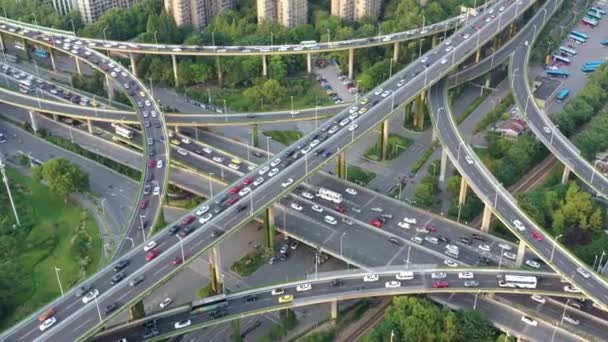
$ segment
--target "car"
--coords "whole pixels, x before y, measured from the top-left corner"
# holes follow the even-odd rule
[[[273,169],[269,171],[268,176],[271,177],[277,174],[278,174],[279,170],[278,168],[273,168]]]
[[[100,293],[99,290],[95,289],[93,289],[85,295],[83,296],[82,301],[85,305],[86,304],[90,302],[96,298]]]
[[[526,227],[524,226],[522,222],[517,219],[513,219],[515,220],[512,220],[513,225],[519,230],[521,231],[525,231]]]
[[[379,207],[373,207],[369,209],[374,212],[381,213],[385,210],[384,209]]]
[[[452,244],[448,244],[444,247],[448,250],[451,250],[457,252],[459,252],[459,247],[456,245]]]
[[[411,224],[416,224],[417,222],[418,221],[414,218],[405,217],[404,216],[403,221],[408,223]]]
[[[121,259],[123,260],[120,260],[115,264],[113,268],[114,272],[118,272],[126,268],[130,263],[130,261],[126,259]]]
[[[268,263],[268,264],[273,265],[277,258],[275,257],[277,256],[273,256],[269,258]]]
[[[358,124],[354,123],[348,126],[348,130],[352,132],[353,131],[357,129],[358,128]]]
[[[401,282],[399,281],[394,280],[390,281],[387,281],[385,284],[385,288],[397,288],[401,287]]]
[[[563,287],[563,291],[565,292],[574,293],[581,293],[580,289],[577,288],[577,287],[570,285],[566,285]]]
[[[474,277],[474,273],[472,272],[459,272],[458,274],[458,278],[461,279],[473,279]]]
[[[447,277],[447,274],[444,272],[434,272],[431,274],[431,278],[434,279],[443,279]]]
[[[344,285],[344,282],[342,280],[338,279],[335,279],[331,281],[329,285],[331,286],[329,287],[339,287]]]
[[[377,89],[374,93],[375,95],[379,95],[382,94],[383,90],[383,88],[379,87],[381,88],[377,88]]]
[[[166,297],[161,301],[159,305],[161,309],[168,307],[172,302],[172,299],[170,297]]]
[[[491,249],[489,245],[485,244],[481,244],[477,247],[481,250],[486,252],[490,252]]]
[[[565,321],[571,324],[575,325],[579,325],[580,323],[580,321],[571,316],[567,314],[566,313],[563,317],[564,321]]]
[[[289,294],[288,295],[284,295],[278,298],[278,302],[281,303],[288,303],[294,300],[294,296]]]
[[[547,303],[546,302],[546,298],[540,295],[535,294],[530,297],[533,301],[540,303],[541,304]]]
[[[212,160],[218,163],[222,163],[224,160],[224,158],[220,156],[216,156],[212,157]]]
[[[263,167],[258,171],[259,175],[263,175],[269,171],[270,169],[270,167],[269,166],[265,166]]]
[[[449,267],[458,267],[459,265],[459,264],[451,260],[447,259],[445,259],[444,262],[445,265]]]
[[[434,244],[438,244],[439,240],[436,237],[432,236],[425,236],[424,239],[428,242]]]
[[[91,291],[93,287],[92,286],[91,284],[85,284],[78,289],[76,293],[76,297],[80,297],[85,294]],[[51,314],[49,317],[52,316]],[[54,310],[53,313],[54,315]],[[44,320],[43,318],[42,321]]]
[[[449,286],[448,282],[444,281],[435,281],[437,282],[433,282],[433,288],[448,288]]]
[[[381,219],[375,218],[370,221],[370,223],[371,225],[377,228],[381,228],[384,224]]]
[[[293,179],[291,178],[289,178],[282,183],[282,187],[286,187],[292,184],[293,184]]]
[[[337,221],[333,216],[327,215],[324,217],[324,221],[329,224],[332,225],[336,225],[337,223]]]
[[[465,161],[468,162],[466,163],[471,165],[474,164],[474,162],[471,156],[467,155],[465,155]]]
[[[281,163],[281,158],[277,158],[273,160],[270,164],[271,167],[275,167]]]
[[[403,242],[395,237],[390,237],[388,240],[389,242],[398,246],[403,246],[404,244]]]
[[[281,245],[280,252],[282,254],[288,253],[287,252],[289,248],[290,247],[286,244],[282,246]]]
[[[538,325],[538,321],[537,321],[530,317],[526,316],[522,316],[521,321],[526,324],[537,327],[536,326]]]
[[[424,240],[422,237],[418,236],[413,236],[410,240],[415,243],[419,244],[423,244]]]
[[[346,208],[344,206],[340,205],[336,205],[335,210],[336,211],[343,214],[346,212]]]
[[[204,205],[198,209],[195,213],[195,215],[200,216],[207,212],[209,210],[209,206],[208,205]]]
[[[283,288],[276,288],[271,291],[271,295],[275,296],[277,295],[281,295],[285,292]]]
[[[472,243],[472,242],[469,238],[465,237],[461,237],[460,239],[459,237],[459,242],[460,242],[465,245],[471,245]]]
[[[296,250],[299,245],[299,241],[295,240],[297,241],[294,241],[292,242],[290,247],[292,250]]]
[[[365,275],[363,279],[364,282],[374,282],[378,280],[379,279],[378,275],[374,274],[367,274],[369,275]]]
[[[249,303],[257,301],[258,297],[259,296],[255,295],[251,294],[253,295],[248,295],[243,298],[242,301],[244,303]]]
[[[156,163],[156,168],[160,169],[161,168],[162,168],[164,163],[163,160],[158,160]]]
[[[298,211],[302,211],[303,207],[298,203],[294,202],[293,201],[290,205],[291,208]]]
[[[146,209],[149,203],[150,202],[146,199],[145,199],[140,202],[139,208],[143,210]]]
[[[389,96],[392,92],[391,90],[387,90],[385,91],[380,95],[385,98],[385,97]]]
[[[586,279],[590,277],[591,275],[586,269],[582,267],[578,267],[576,270],[582,277],[586,278]]]
[[[153,195],[155,196],[159,196],[160,194],[160,188],[159,186],[155,186],[153,190]]]
[[[532,231],[531,234],[534,239],[538,241],[542,241],[543,240],[543,236],[538,232],[536,231]]]
[[[437,236],[437,238],[438,240],[447,244],[451,243],[450,242],[450,239],[442,235],[441,235]]]
[[[262,177],[258,177],[253,183],[254,186],[258,186],[264,182],[264,178]]]
[[[38,319],[41,322],[43,322],[48,319],[54,316],[56,312],[54,308],[49,308],[49,309],[39,316]]]
[[[116,303],[112,303],[106,306],[105,306],[104,310],[104,314],[107,315],[109,314],[118,308],[118,303],[114,302]]]
[[[196,216],[192,215],[187,215],[187,216],[183,218],[180,222],[180,225],[183,226],[187,225],[193,222],[196,218]]]
[[[508,251],[512,249],[511,245],[507,244],[509,243],[502,242],[498,244],[498,247],[502,249],[503,250]]]
[[[321,213],[323,212],[323,208],[318,205],[316,205],[316,204],[312,206],[311,209],[316,212]]]
[[[156,258],[159,254],[159,250],[158,249],[154,249],[145,254],[145,260],[148,262]]]
[[[425,56],[421,58],[420,61],[422,63],[426,63],[428,61],[428,57],[426,56]]]
[[[509,252],[504,252],[503,255],[505,258],[515,261],[517,257],[515,253]]]
[[[346,188],[345,191],[347,193],[354,196],[357,195],[358,192],[355,189],[351,188]]]
[[[39,326],[39,330],[41,331],[45,331],[46,330],[55,324],[57,320],[56,319],[55,317],[51,317],[41,322],[43,323]]]
[[[308,284],[302,284],[297,286],[296,289],[297,292],[302,292],[307,291],[311,289],[311,284],[307,283]]]
[[[448,58],[442,58],[440,62],[442,64],[446,64],[448,60],[446,59]]]
[[[479,281],[475,280],[468,280],[463,283],[464,287],[470,288],[473,287],[479,287]]]
[[[488,258],[484,256],[478,256],[478,262],[481,264],[485,265],[489,265],[491,264],[491,260]]]
[[[405,229],[409,229],[411,228],[410,224],[406,222],[400,221],[397,225],[402,228]]]
[[[251,192],[251,188],[250,187],[246,187],[242,189],[238,192],[238,195],[242,197],[245,196]]]
[[[177,322],[174,325],[174,329],[179,329],[190,326],[191,324],[191,320],[187,319],[189,320],[185,320]]]
[[[144,252],[147,252],[155,248],[157,245],[156,241],[152,240],[151,239],[144,247]]]

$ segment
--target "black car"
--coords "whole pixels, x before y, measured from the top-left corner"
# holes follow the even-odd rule
[[[240,204],[237,208],[237,212],[241,212],[247,209],[248,206],[245,204],[241,205]]]
[[[488,258],[483,256],[479,256],[478,259],[479,264],[488,265],[492,264],[491,263],[491,260]]]
[[[228,311],[226,310],[216,310],[218,311],[214,311],[209,314],[210,318],[214,320],[215,319],[221,318],[226,316],[228,315]]]
[[[344,282],[339,279],[335,279],[331,281],[329,285],[332,287],[339,287],[345,284],[344,283]]]
[[[130,263],[130,261],[126,259],[124,259],[119,261],[118,261],[114,267],[113,266],[113,271],[118,272],[126,268]]]
[[[218,237],[222,235],[223,235],[224,231],[220,230],[213,230],[211,234],[211,237],[214,238]]]
[[[322,153],[321,156],[325,158],[329,157],[331,155],[331,151],[326,151]]]
[[[181,227],[180,226],[176,224],[176,225],[171,226],[168,231],[170,233],[168,234],[174,235],[179,231]]]
[[[243,303],[247,303],[254,302],[259,298],[255,295],[248,295],[243,298]]]
[[[461,237],[460,239],[459,237],[459,242],[460,242],[466,245],[471,245],[472,243],[472,242],[469,238],[465,237]]]
[[[387,240],[390,242],[398,246],[402,246],[404,245],[402,241],[394,237],[391,237]]]
[[[121,271],[113,275],[110,282],[112,286],[116,284],[125,278],[125,273]]]
[[[482,236],[478,234],[474,233],[473,232],[472,237],[473,239],[483,242],[484,242],[487,240]]]
[[[91,291],[92,287],[93,288],[91,284],[86,284],[82,286],[81,286],[76,293],[76,296],[79,297],[80,297],[85,294]]]
[[[441,235],[437,237],[438,240],[447,244],[450,242],[450,239],[442,235]]]
[[[112,312],[118,308],[118,303],[115,302],[115,303],[110,304],[105,307],[104,311],[105,315],[107,315]]]
[[[314,152],[315,155],[319,155],[325,152],[325,149],[319,149]]]
[[[195,227],[193,226],[188,226],[186,227],[178,234],[182,237],[184,237],[188,235],[193,231],[195,230]]]

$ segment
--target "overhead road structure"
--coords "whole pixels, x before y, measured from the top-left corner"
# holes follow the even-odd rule
[[[230,198],[228,191],[222,191],[207,202],[211,210],[220,209],[218,214],[200,228],[180,242],[168,240],[166,231],[159,233],[156,238],[162,241],[164,251],[153,260],[147,263],[143,261],[145,252],[140,249],[127,254],[132,261],[130,268],[131,274],[124,280],[128,282],[132,277],[145,275],[144,281],[138,285],[137,293],[128,289],[125,281],[111,287],[106,283],[112,274],[110,266],[97,273],[93,278],[95,287],[102,287],[98,300],[105,300],[120,292],[124,301],[121,306],[130,305],[138,300],[157,284],[170,277],[183,266],[165,271],[169,260],[179,249],[181,244],[190,246],[197,245],[201,254],[259,214],[275,201],[325,164],[330,159],[313,153],[302,156],[282,165],[274,159],[265,163],[242,178],[240,182],[257,175],[262,168],[276,168],[273,176],[241,199],[234,205],[226,207],[222,198]],[[378,101],[365,114],[356,120],[358,129],[348,130],[345,126],[337,127],[328,139],[316,146],[314,150],[327,149],[331,155],[339,154],[357,139],[380,124],[401,104],[409,102],[419,93],[441,78],[445,77],[451,69],[473,53],[514,20],[520,18],[535,1],[522,0],[515,2],[500,1],[497,6],[505,7],[494,18],[488,17],[488,22],[479,16],[472,19],[461,29],[470,32],[470,36],[466,39],[459,36],[452,40],[449,48],[445,42],[436,47],[440,53],[429,52],[423,56],[425,63],[418,62],[398,72],[374,91],[369,97],[370,102]],[[68,309],[64,316],[60,317],[56,327],[44,333],[41,337],[47,339],[74,339],[88,331],[98,328],[103,319],[98,320],[95,306],[77,305]],[[327,122],[307,136],[301,139],[289,148],[287,152],[281,153],[278,158],[288,160],[286,153],[300,144],[308,143],[311,136],[331,130],[333,122]],[[30,328],[25,331],[35,330],[35,321],[33,316],[17,326]],[[10,329],[4,336],[23,336],[23,332],[18,329]],[[338,114],[342,121],[351,114],[346,110]],[[226,230],[219,238],[213,233],[217,228]],[[281,186],[289,177],[293,181],[290,187]],[[357,101],[356,106],[366,106]],[[64,332],[59,336],[58,331]]]
[[[431,89],[430,104],[435,128],[450,158],[463,177],[465,191],[467,184],[471,186],[486,206],[486,211],[491,210],[520,240],[520,248],[530,247],[549,265],[568,280],[574,283],[588,296],[600,305],[605,306],[608,301],[608,284],[606,280],[596,274],[564,247],[559,244],[532,221],[517,205],[517,201],[506,191],[477,157],[475,153],[460,134],[451,114],[447,99],[447,87],[445,81],[441,81]],[[530,46],[524,43],[533,39],[537,29],[545,23],[546,16],[532,18],[538,23],[533,26],[533,30],[519,37],[522,49]],[[547,12],[552,13],[558,3],[554,1],[548,1],[538,13]],[[540,238],[533,237],[531,231],[536,231]]]
[[[360,271],[323,277],[316,279],[311,276],[307,280],[273,285],[230,294],[225,297],[226,305],[219,308],[211,309],[196,308],[197,302],[149,316],[144,319],[111,328],[95,337],[93,341],[116,341],[123,337],[129,340],[139,340],[146,335],[144,324],[155,320],[159,333],[147,337],[154,341],[182,334],[209,326],[223,323],[236,319],[268,312],[317,304],[331,303],[331,319],[337,319],[339,301],[372,297],[414,294],[453,293],[515,293],[573,297],[563,291],[564,285],[557,275],[526,271],[466,268],[458,269],[412,269],[409,273],[402,268],[394,268],[390,270],[376,270],[372,269],[367,272]],[[535,288],[515,287],[502,287],[498,284],[507,274],[538,279],[538,284]],[[191,320],[190,326],[180,329],[175,329],[174,324],[184,320]],[[462,279],[463,274],[471,279]],[[442,279],[436,278],[445,275]],[[465,286],[466,281],[470,286]]]

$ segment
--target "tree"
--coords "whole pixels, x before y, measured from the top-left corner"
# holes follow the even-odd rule
[[[269,74],[272,79],[280,81],[280,82],[284,80],[287,75],[287,69],[286,65],[283,61],[282,57],[278,55],[273,55],[271,59],[269,67],[270,71],[270,74]]]
[[[87,190],[89,186],[89,181],[88,174],[83,171],[76,165],[64,158],[54,158],[33,169],[34,176],[38,179],[42,179],[46,181],[51,191],[62,197],[67,202],[68,196],[74,192]]]
[[[486,317],[481,312],[474,310],[466,310],[464,311],[459,311],[457,315],[459,327],[459,331],[458,340],[463,342],[474,341],[483,341],[492,342],[497,338],[498,331]]]
[[[460,190],[461,176],[457,175],[453,176],[448,177],[447,189],[453,196],[457,196]]]

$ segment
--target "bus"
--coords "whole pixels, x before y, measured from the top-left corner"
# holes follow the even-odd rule
[[[535,276],[521,276],[517,275],[505,274],[498,282],[499,287],[522,288],[528,288],[535,289],[537,286],[538,278]]]
[[[323,188],[319,188],[317,195],[317,196],[322,198],[323,199],[339,204],[342,202],[342,196],[341,194],[328,189]]]
[[[570,94],[570,90],[566,88],[565,88],[561,90],[556,97],[557,102],[560,103],[564,101],[569,95]]]
[[[133,131],[117,123],[112,123],[112,127],[114,127],[115,131],[116,134],[122,137],[129,139],[129,140],[133,138]]]
[[[21,43],[14,43],[14,48],[20,50],[25,51],[25,48],[23,44]]]
[[[581,70],[582,72],[586,73],[590,73],[596,71],[599,67],[601,65],[584,65]]]
[[[600,24],[599,23],[597,20],[589,17],[585,17],[582,19],[582,23],[588,26],[593,28]]]
[[[599,43],[604,46],[608,46],[608,39],[604,40]]]
[[[553,58],[555,62],[559,62],[568,65],[572,64],[571,63],[570,59],[567,58],[559,55],[553,55]]]
[[[300,45],[304,47],[312,46],[316,46],[319,44],[314,40],[308,40],[306,41],[302,41],[301,40]]]
[[[4,56],[7,62],[16,63],[18,62],[18,57],[14,55],[8,54],[4,54]]]
[[[548,76],[564,78],[566,78],[569,76],[569,72],[558,69],[554,70],[547,70],[545,71]]]
[[[33,53],[36,57],[40,58],[45,59],[49,57],[49,53],[43,49],[37,48],[35,49],[34,49]]]
[[[209,297],[199,300],[192,302],[191,309],[192,313],[196,313],[212,311],[223,308],[229,304],[227,298],[226,294],[223,294],[215,296]]]
[[[601,15],[605,15],[606,13],[605,11],[597,7],[591,7],[590,10],[594,11]]]
[[[579,31],[571,31],[571,35],[573,35],[582,38],[582,39],[587,40],[589,39],[588,35]]]
[[[593,11],[588,11],[586,14],[588,17],[598,21],[599,21],[603,18],[600,15]]]
[[[568,56],[575,56],[577,55],[577,51],[573,49],[564,46],[560,46],[562,47],[559,47],[559,52],[567,55]]]
[[[586,43],[587,40],[578,36],[571,34],[570,36],[569,34],[569,39],[570,39],[579,44],[583,44]]]

